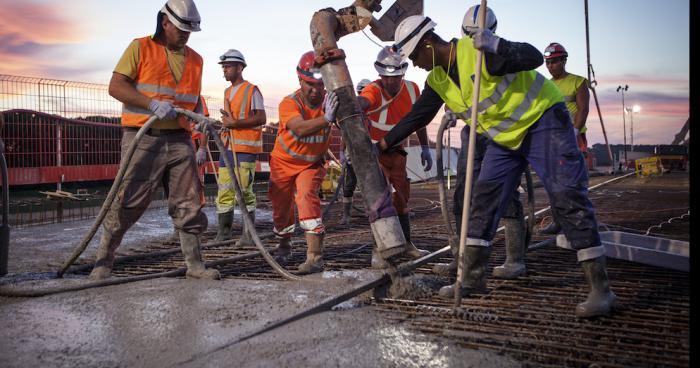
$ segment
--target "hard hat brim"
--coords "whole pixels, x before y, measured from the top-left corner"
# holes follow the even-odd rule
[[[428,17],[426,17],[419,27],[418,29],[414,29],[405,39],[399,41],[392,46],[392,50],[393,49],[398,52],[403,59],[409,58],[407,57],[413,53],[419,42],[427,32],[432,31],[437,24]]]
[[[186,32],[197,32],[201,31],[198,21],[194,22],[190,21],[190,24],[184,23],[188,20],[179,19],[167,9],[167,3],[160,11],[165,14],[173,25],[180,30]]]

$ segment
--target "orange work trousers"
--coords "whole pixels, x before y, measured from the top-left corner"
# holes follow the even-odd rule
[[[270,157],[270,165],[269,198],[273,208],[273,215],[274,233],[280,237],[291,237],[295,229],[294,212],[294,203],[297,208],[300,227],[307,233],[323,234],[326,228],[322,225],[320,200],[318,193],[326,171],[321,161],[305,168],[289,164],[274,157]]]
[[[384,153],[380,154],[378,158],[382,171],[389,182],[395,190],[392,194],[392,199],[393,205],[399,215],[404,215],[409,213],[408,203],[410,195],[410,184],[407,177],[406,170],[406,156],[398,152],[394,152]]]

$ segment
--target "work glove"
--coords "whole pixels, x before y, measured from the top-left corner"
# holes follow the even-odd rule
[[[500,39],[499,37],[493,34],[490,30],[486,29],[478,29],[472,37],[473,42],[473,46],[477,49],[487,52],[492,53],[497,53],[498,46]]]
[[[206,161],[207,156],[206,153],[206,149],[202,147],[200,147],[197,151],[195,156],[196,158],[196,162],[198,166],[203,165]]]
[[[447,109],[446,109],[443,119],[449,121],[448,126],[447,124],[446,128],[451,128],[456,126],[457,118],[456,114],[451,110]]]
[[[324,118],[329,124],[335,122],[335,118],[338,105],[338,98],[334,91],[326,95],[324,102]]]
[[[163,101],[152,99],[149,105],[149,110],[161,120],[166,120],[175,119],[177,116],[177,114],[172,103],[168,101]]]
[[[421,145],[421,163],[424,167],[425,172],[426,171],[430,171],[433,163],[431,153],[430,154],[430,149],[428,145]]]

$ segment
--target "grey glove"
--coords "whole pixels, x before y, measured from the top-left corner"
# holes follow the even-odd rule
[[[168,101],[163,101],[152,99],[149,105],[149,110],[161,120],[166,120],[175,119],[177,116],[177,114],[172,103]]]
[[[451,110],[447,109],[444,114],[443,119],[448,121],[447,128],[451,128],[456,126],[457,117],[455,113]]]
[[[425,172],[426,171],[430,171],[433,163],[431,153],[430,154],[430,149],[428,145],[421,145],[421,163],[424,167]]]
[[[195,158],[196,158],[196,162],[198,166],[204,164],[206,161],[207,156],[206,153],[206,149],[204,148],[199,148],[196,153]]]
[[[327,122],[331,123],[335,122],[335,117],[338,106],[338,98],[335,92],[330,92],[326,97],[324,103],[324,118]]]
[[[472,37],[473,42],[473,46],[477,49],[487,52],[493,53],[497,53],[498,46],[500,39],[499,37],[493,34],[490,30],[486,29],[478,29]]]

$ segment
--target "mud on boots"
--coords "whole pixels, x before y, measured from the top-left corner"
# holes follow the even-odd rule
[[[585,277],[590,287],[590,291],[585,302],[578,304],[575,310],[576,316],[580,318],[591,318],[601,316],[609,315],[613,309],[618,307],[617,297],[610,289],[609,281],[606,269],[606,259],[605,255],[599,256],[591,259],[581,260],[581,258],[585,258],[579,250],[579,259]],[[589,248],[582,251],[587,251],[595,248]]]
[[[194,234],[190,234],[180,230],[180,241],[185,263],[187,267],[186,278],[203,279],[220,279],[220,273],[215,269],[206,269],[202,261],[201,249],[200,245],[199,236]]]
[[[236,247],[250,247],[255,246],[252,236],[248,227],[243,220],[242,232],[241,237],[235,244]],[[255,225],[255,210],[248,212],[248,214],[250,219],[253,224],[253,229]],[[254,231],[254,229],[251,230]]]
[[[505,232],[506,259],[503,265],[493,268],[493,276],[497,278],[506,279],[514,279],[526,273],[526,268],[524,260],[525,255],[528,244],[526,244],[526,231],[524,218],[521,215],[520,218],[504,218]]]
[[[232,239],[232,235],[233,211],[221,213],[217,213],[218,223],[218,228],[216,237],[214,241],[223,241]]]
[[[279,242],[277,246],[275,247],[271,253],[276,262],[283,264],[287,263],[288,259],[292,255],[291,241],[291,237],[282,237]]]
[[[430,253],[426,250],[422,250],[415,247],[411,240],[410,229],[410,219],[409,214],[405,214],[401,215],[398,215],[399,221],[401,225],[406,242],[405,249],[405,255],[413,259],[417,259],[424,256]]]
[[[484,245],[469,244],[469,238],[465,250],[465,261],[463,273],[463,279],[461,285],[461,294],[463,298],[473,294],[486,292],[486,271],[490,255],[492,250],[490,244]],[[445,298],[454,298],[455,283],[441,288],[438,293],[439,296]]]
[[[89,280],[100,280],[110,277],[115,257],[115,250],[120,244],[124,234],[116,236],[105,229],[104,228],[100,244],[96,253],[95,263],[94,267],[89,275]]]
[[[298,273],[303,275],[322,272],[324,268],[323,253],[323,242],[324,234],[308,233],[305,234],[307,245],[307,253],[305,262],[298,266]]]
[[[343,197],[342,201],[343,205],[343,213],[341,218],[339,222],[339,225],[346,227],[350,227],[351,225],[351,217],[352,203],[353,197]]]

